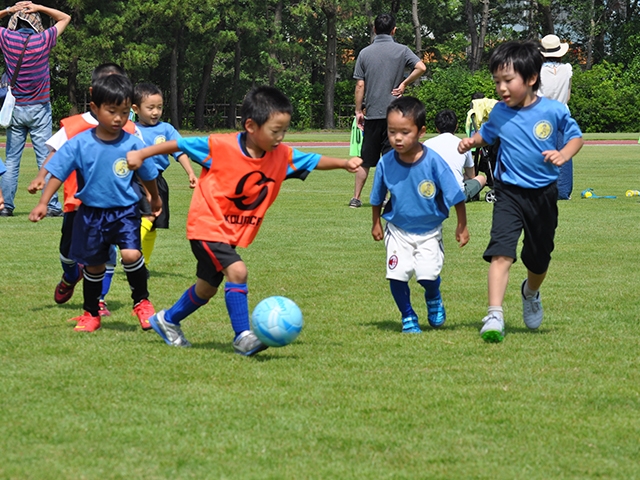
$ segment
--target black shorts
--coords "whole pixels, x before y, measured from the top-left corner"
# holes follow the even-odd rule
[[[161,172],[160,171],[156,179],[159,196],[162,201],[162,210],[160,215],[154,220],[154,228],[169,229],[169,196],[168,185]],[[137,175],[134,184],[140,198],[138,206],[139,206],[141,216],[152,216],[152,208],[146,196],[145,190],[142,185]]]
[[[526,268],[535,274],[542,274],[547,271],[551,258],[551,254],[554,249],[554,238],[558,220],[557,195],[557,183],[538,189],[526,189],[496,181],[494,187],[496,200],[494,204],[490,242],[484,254],[484,259],[489,262],[495,256],[503,256],[513,258],[515,263],[517,257],[516,250],[521,233],[524,229],[524,237],[521,258]]]
[[[381,156],[388,152],[391,148],[388,138],[387,131],[387,119],[375,119],[369,120],[365,119],[364,128],[364,133],[361,154],[363,160],[362,167],[371,168],[376,166]]]
[[[218,287],[222,282],[224,276],[222,272],[224,269],[232,264],[242,260],[235,247],[225,243],[219,242],[209,242],[197,240],[190,240],[191,248],[193,253],[197,260],[197,269],[196,274],[197,278],[205,281],[214,287]]]
[[[61,235],[59,249],[60,254],[65,258],[69,258],[69,254],[71,245],[73,228],[74,219],[76,215],[77,211],[70,212],[64,212],[61,230]]]

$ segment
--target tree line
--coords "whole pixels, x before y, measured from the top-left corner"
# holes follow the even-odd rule
[[[374,16],[382,12],[392,12],[397,18],[397,41],[408,45],[427,63],[427,74],[410,92],[425,101],[431,118],[439,108],[451,108],[464,117],[472,94],[481,90],[488,96],[495,96],[486,64],[493,47],[508,39],[537,39],[552,32],[572,45],[566,59],[575,66],[570,108],[585,131],[639,131],[637,79],[640,45],[640,0],[447,0],[210,0],[135,0],[121,1],[87,0],[57,0],[43,3],[70,14],[73,20],[52,52],[52,101],[55,120],[85,109],[91,70],[100,63],[114,62],[124,66],[133,82],[148,81],[158,84],[165,93],[165,118],[178,128],[205,130],[217,128],[236,128],[237,106],[253,85],[268,84],[282,89],[294,102],[293,128],[335,128],[341,105],[353,104],[353,69],[358,52],[372,41]]]

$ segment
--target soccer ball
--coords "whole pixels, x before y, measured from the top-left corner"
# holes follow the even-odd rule
[[[281,347],[289,344],[295,340],[301,331],[303,324],[303,317],[300,309],[293,301],[285,297],[279,296],[273,296],[265,299],[258,303],[252,314],[251,321],[251,326],[252,330],[262,343],[271,347]]]

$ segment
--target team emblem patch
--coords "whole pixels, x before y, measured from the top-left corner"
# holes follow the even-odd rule
[[[551,135],[553,131],[553,127],[549,121],[545,120],[542,120],[535,124],[533,133],[535,137],[539,140],[544,141],[548,139]]]
[[[430,199],[434,197],[436,192],[436,186],[432,181],[428,180],[424,180],[419,184],[418,189],[420,195],[426,199]]]
[[[131,172],[128,168],[127,162],[125,158],[119,158],[114,162],[113,166],[113,170],[116,176],[120,178],[124,178],[128,176]]]
[[[392,255],[388,260],[388,268],[392,270],[396,268],[398,264],[398,259],[396,255]]]
[[[155,137],[154,142],[155,145],[160,144],[166,142],[166,137],[163,135],[159,135]]]

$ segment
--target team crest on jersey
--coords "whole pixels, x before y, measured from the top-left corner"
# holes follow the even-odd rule
[[[269,190],[269,185],[276,181],[268,177],[261,171],[253,171],[242,177],[236,186],[235,192],[237,197],[226,197],[240,210],[247,211],[256,209],[267,197]]]
[[[541,120],[535,124],[533,133],[538,140],[544,141],[548,139],[551,135],[553,131],[553,127],[549,121],[545,120]]]
[[[395,254],[388,258],[388,266],[390,270],[392,270],[396,268],[398,264],[398,258]]]
[[[131,171],[128,168],[127,162],[125,158],[119,158],[114,162],[113,166],[113,170],[116,176],[120,178],[124,178],[128,176]]]
[[[163,135],[159,135],[155,137],[154,142],[155,145],[160,144],[166,142],[166,137]]]
[[[423,180],[418,187],[419,194],[423,197],[427,199],[431,199],[435,196],[436,190],[436,186],[432,181],[428,180]]]

